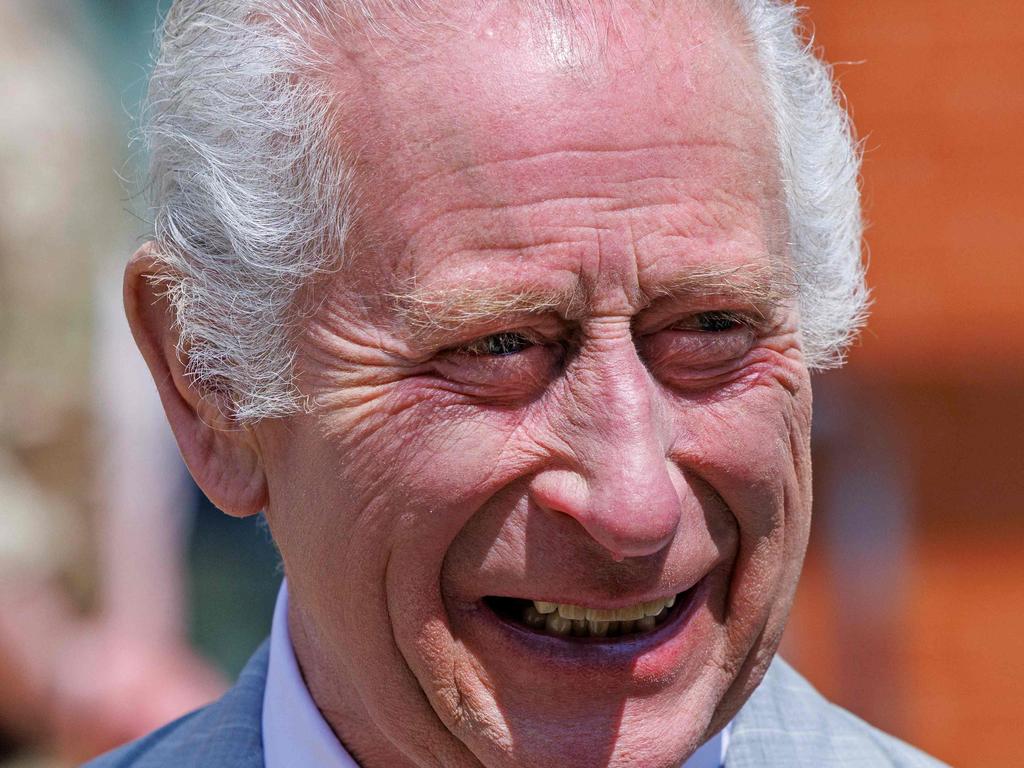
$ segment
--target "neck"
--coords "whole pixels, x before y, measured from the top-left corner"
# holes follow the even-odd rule
[[[400,751],[383,734],[363,707],[356,691],[347,683],[348,677],[343,669],[336,669],[322,662],[329,656],[320,652],[313,632],[309,631],[300,613],[292,602],[288,607],[288,620],[289,632],[296,659],[304,681],[314,702],[337,738],[362,768],[416,768],[416,763]]]

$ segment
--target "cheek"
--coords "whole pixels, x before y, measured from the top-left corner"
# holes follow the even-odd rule
[[[367,504],[387,496],[399,496],[403,506],[428,496],[432,502],[445,501],[469,492],[487,472],[480,473],[480,467],[492,467],[518,422],[514,410],[497,407],[483,409],[467,405],[463,394],[436,380],[404,380],[374,395],[374,399],[355,408],[320,415],[322,423],[321,437],[334,454],[339,483],[343,483],[354,504]]]
[[[784,376],[761,371],[728,397],[694,403],[680,399],[674,413],[674,458],[681,464],[692,468],[723,496],[735,499],[728,506],[741,524],[756,536],[765,534],[784,521],[787,510],[797,512],[809,503],[810,387],[807,375],[786,371]],[[795,497],[790,495],[797,487],[801,492]]]
[[[810,382],[805,375],[795,378],[788,376],[784,387],[774,377],[765,377],[733,398],[690,410],[683,406],[677,413],[677,434],[681,438],[675,449],[675,460],[690,469],[719,496],[739,533],[727,610],[727,623],[732,624],[734,637],[766,632],[768,638],[780,633],[798,577],[809,529],[811,504],[809,446],[810,416]]]
[[[444,553],[488,491],[486,479],[503,442],[499,439],[482,451],[480,429],[448,412],[407,404],[399,409],[320,414],[289,435],[290,455],[271,457],[274,480],[268,517],[283,554],[293,595],[300,596],[317,634],[318,657],[339,666],[328,701],[368,708],[375,723],[393,735],[420,733],[419,743],[406,745],[410,755],[422,750],[427,738],[449,740],[452,734],[437,719],[439,715],[451,726],[463,706],[462,691],[475,676],[453,647],[439,588]],[[446,760],[445,765],[474,765],[468,761]]]
[[[281,508],[301,511],[302,526],[298,530],[282,521],[282,550],[288,563],[288,552],[298,552],[297,569],[315,563],[317,580],[331,579],[328,593],[351,602],[351,620],[360,624],[369,614],[366,607],[398,601],[407,631],[432,633],[443,618],[438,591],[443,561],[454,540],[481,507],[513,478],[528,470],[529,460],[513,455],[520,423],[515,412],[501,408],[472,408],[420,385],[396,387],[355,408],[315,414],[315,428],[304,431],[304,441],[293,437],[292,443],[304,443],[311,462],[292,461],[281,474],[295,493],[278,495]]]

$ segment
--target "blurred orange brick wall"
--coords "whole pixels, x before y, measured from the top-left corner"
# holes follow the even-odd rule
[[[954,376],[984,370],[1024,369],[1024,183],[1024,24],[1019,0],[810,0],[808,17],[828,60],[833,62],[867,150],[864,167],[872,282],[877,302],[870,331],[853,362],[897,375]]]
[[[1024,766],[1019,732],[1024,723],[1024,393],[1024,6],[1010,0],[808,0],[808,19],[827,60],[832,61],[865,146],[864,189],[874,306],[869,328],[840,378],[884,403],[904,440],[902,452],[910,469],[911,531],[905,553],[905,583],[898,586],[898,620],[859,630],[843,625],[828,545],[817,530],[794,612],[792,653],[798,666],[828,695],[957,766]],[[852,665],[861,683],[836,672]],[[816,516],[830,514],[817,503]]]

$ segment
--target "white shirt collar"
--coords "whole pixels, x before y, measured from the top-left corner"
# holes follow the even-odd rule
[[[288,630],[287,610],[288,598],[286,584],[282,583],[276,603],[271,632],[267,678],[264,694],[262,717],[262,735],[265,768],[359,768],[330,728],[314,702],[303,680],[293,649]]]
[[[286,583],[282,583],[275,608],[271,633],[267,679],[264,695],[262,717],[262,736],[265,768],[359,768],[328,725],[313,700],[303,680],[295,657],[288,630],[287,612],[288,596]],[[722,768],[728,742],[728,727],[696,751],[681,768]]]

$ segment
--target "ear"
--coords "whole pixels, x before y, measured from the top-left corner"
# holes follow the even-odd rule
[[[234,422],[224,414],[227,403],[220,401],[216,393],[204,392],[186,374],[187,357],[177,350],[178,335],[174,313],[157,280],[164,269],[154,255],[155,243],[146,243],[134,254],[126,269],[123,288],[126,313],[133,336],[150,370],[180,451],[192,476],[213,504],[229,515],[243,517],[258,513],[265,507],[267,499],[267,483],[257,441],[251,430]]]

